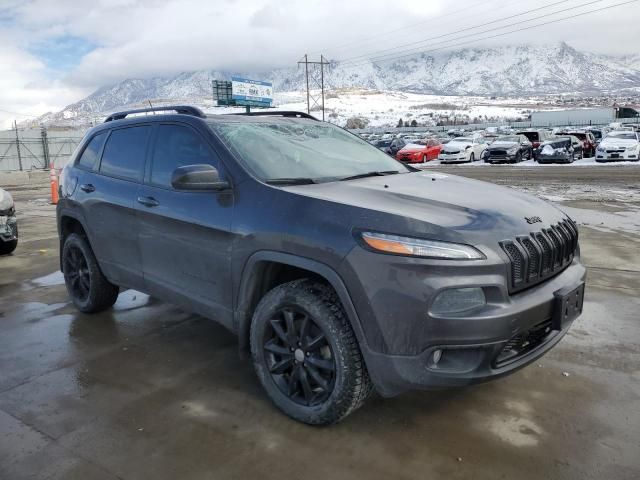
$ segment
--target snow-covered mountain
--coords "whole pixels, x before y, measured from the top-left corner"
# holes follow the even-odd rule
[[[354,87],[393,91],[443,95],[534,95],[564,93],[608,94],[628,90],[640,90],[640,56],[616,57],[580,52],[563,42],[555,45],[543,46],[522,45],[487,48],[470,48],[434,54],[420,54],[394,60],[348,63],[332,62],[325,74],[325,85],[331,89]],[[211,104],[211,79],[230,79],[231,72],[203,70],[192,72],[183,72],[171,77],[158,77],[147,79],[127,79],[115,85],[101,88],[89,96],[57,113],[45,115],[39,120],[44,123],[58,123],[71,120],[82,122],[123,107],[150,102],[180,101],[201,105]],[[300,68],[284,68],[265,72],[243,72],[241,76],[272,80],[276,92],[302,91],[305,87],[304,69]]]

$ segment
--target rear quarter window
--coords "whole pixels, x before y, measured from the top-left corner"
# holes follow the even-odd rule
[[[89,142],[82,153],[77,162],[80,167],[91,170],[95,167],[98,157],[108,133],[109,132],[103,132],[94,136]]]
[[[100,166],[100,173],[128,180],[141,181],[143,176],[147,146],[151,130],[151,126],[146,125],[117,129],[112,131],[105,145]]]

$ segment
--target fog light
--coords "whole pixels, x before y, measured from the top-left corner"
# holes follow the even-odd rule
[[[432,357],[432,361],[433,365],[437,365],[439,362],[442,356],[442,350],[439,349],[434,351]]]
[[[469,288],[465,288],[447,289],[438,294],[431,307],[431,313],[436,314],[445,314],[458,313],[482,306],[486,304],[486,300],[483,289],[478,287],[473,287]]]

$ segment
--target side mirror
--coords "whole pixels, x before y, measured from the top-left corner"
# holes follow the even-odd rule
[[[227,182],[220,179],[218,170],[210,165],[204,164],[197,164],[179,167],[175,169],[172,175],[171,183],[174,189],[186,191],[219,191],[228,189],[231,185]]]

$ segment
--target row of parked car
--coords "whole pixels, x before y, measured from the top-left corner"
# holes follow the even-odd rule
[[[529,129],[505,132],[491,131],[462,132],[458,130],[450,130],[447,136],[439,136],[433,133],[425,133],[423,139],[410,134],[368,139],[373,144],[390,155],[405,163],[423,163],[436,159],[443,163],[455,163],[472,162],[482,160],[487,163],[515,163],[533,159],[540,163],[571,163],[578,159],[595,157],[598,162],[626,160],[637,161],[640,157],[640,134],[635,127],[618,127],[615,131],[604,127],[581,129],[570,128],[542,129]]]

